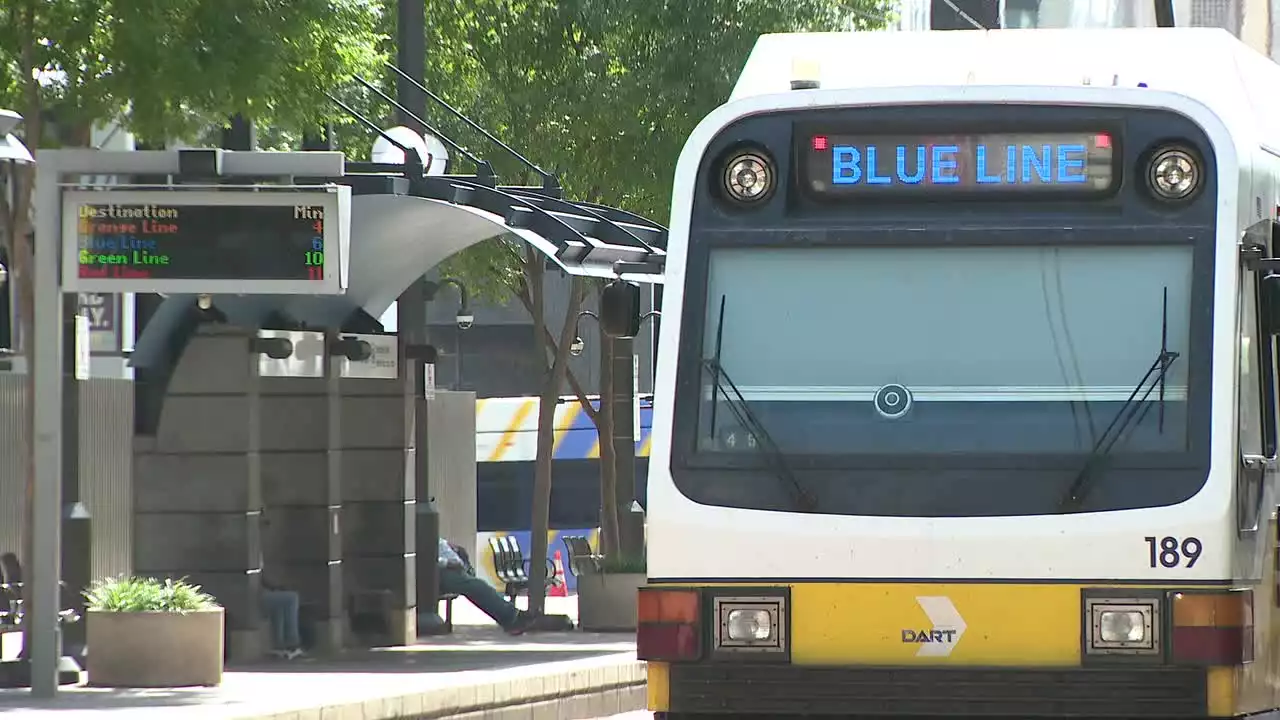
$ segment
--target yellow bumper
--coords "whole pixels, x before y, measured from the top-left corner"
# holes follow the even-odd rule
[[[962,702],[966,693],[988,694],[991,707],[1019,711],[1018,697],[1026,696],[1028,717],[1040,713],[1042,707],[1057,706],[1072,712],[1097,708],[1099,716],[1108,715],[1108,682],[1115,694],[1113,707],[1136,717],[1158,717],[1135,711],[1168,712],[1162,717],[1232,717],[1237,711],[1239,668],[1176,668],[1137,664],[1104,668],[1082,667],[1082,584],[879,583],[800,583],[790,585],[789,629],[790,659],[774,666],[759,662],[649,663],[649,709],[678,713],[735,701],[732,695],[746,695],[741,712],[797,712],[805,701],[841,687],[865,697],[882,692],[881,712],[895,712],[904,705],[920,706],[920,715],[979,714]],[[1150,698],[1136,704],[1124,701],[1129,696]],[[844,691],[836,690],[829,698],[838,703]]]

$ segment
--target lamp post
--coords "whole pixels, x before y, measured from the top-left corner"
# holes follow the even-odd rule
[[[643,512],[636,500],[635,476],[636,444],[638,437],[638,391],[636,384],[638,370],[633,337],[610,337],[606,344],[607,352],[601,352],[601,378],[609,377],[608,391],[612,414],[612,436],[610,440],[614,453],[620,547],[622,556],[636,557],[642,553],[644,544],[644,523]],[[577,332],[570,348],[571,354],[580,355],[586,345]],[[662,314],[656,310],[641,315],[638,324]],[[584,315],[599,321],[599,315],[588,310],[579,313],[578,322]],[[627,412],[619,412],[619,408],[627,408]],[[601,400],[602,410],[605,400],[602,396]]]
[[[419,475],[416,508],[416,538],[418,550],[416,577],[418,610],[418,635],[438,635],[448,632],[448,628],[437,613],[439,595],[438,572],[439,514],[430,491],[436,487],[435,479]],[[455,286],[460,293],[460,307],[455,319],[460,329],[470,328],[474,319],[470,312],[467,289],[462,282],[453,278],[443,278],[437,281],[420,281],[423,321],[422,332],[426,329],[425,304],[434,301],[441,287],[447,284]],[[431,359],[425,363],[423,392],[428,400],[434,395],[434,365],[437,359],[433,353]],[[418,452],[426,451],[429,440],[429,429],[418,428]],[[458,345],[455,338],[455,353]]]

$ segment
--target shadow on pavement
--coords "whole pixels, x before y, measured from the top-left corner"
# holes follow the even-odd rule
[[[292,673],[315,674],[330,673],[353,674],[381,674],[398,673],[429,674],[496,670],[537,664],[579,660],[615,654],[617,650],[549,650],[538,652],[513,652],[509,650],[460,649],[428,648],[419,646],[414,648],[377,651],[349,652],[336,656],[310,658],[304,657],[289,661],[255,663],[231,668],[232,672],[263,673]]]
[[[452,634],[421,637],[414,646],[346,650],[339,655],[304,657],[289,661],[272,660],[234,666],[231,671],[259,673],[422,673],[427,674],[500,669],[546,663],[578,660],[634,651],[634,642],[629,634],[603,634],[577,632],[530,633],[515,637],[507,635],[497,628],[480,626],[456,626]]]
[[[77,687],[69,691],[64,688],[54,700],[41,700],[32,698],[26,689],[0,690],[0,711],[15,709],[102,710],[174,706],[205,706],[222,704],[221,691],[217,688],[129,689]]]

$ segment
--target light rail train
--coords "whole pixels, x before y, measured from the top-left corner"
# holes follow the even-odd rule
[[[661,718],[823,715],[853,717],[1280,717],[1280,597],[1277,593],[1275,336],[1279,328],[1280,68],[1222,30],[1165,28],[924,33],[783,34],[760,38],[729,101],[697,126],[678,161],[669,241],[647,492],[649,583],[638,594],[638,653],[648,664],[649,707]]]

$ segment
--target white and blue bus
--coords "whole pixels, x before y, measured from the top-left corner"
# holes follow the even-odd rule
[[[760,38],[729,101],[696,127],[678,160],[670,231],[647,494],[649,583],[639,595],[638,655],[649,662],[649,706],[661,718],[838,715],[845,717],[1277,717],[1280,699],[1280,602],[1276,586],[1276,451],[1277,213],[1280,166],[1280,68],[1219,29],[1120,29],[772,35]]]
[[[487,546],[490,536],[513,536],[526,552],[531,546],[530,526],[537,448],[537,423],[540,401],[538,397],[495,397],[476,400],[477,522],[478,571],[497,587],[501,587]],[[600,487],[599,434],[577,397],[560,397],[554,416],[553,477],[549,518],[548,561],[560,550],[563,564],[567,564],[561,538],[567,535],[584,535],[597,548],[600,519]],[[652,396],[640,396],[638,412],[639,437],[636,442],[636,498],[644,498],[651,436]],[[569,592],[576,591],[576,576],[566,567],[565,581]],[[598,408],[599,396],[588,396],[588,401]]]

